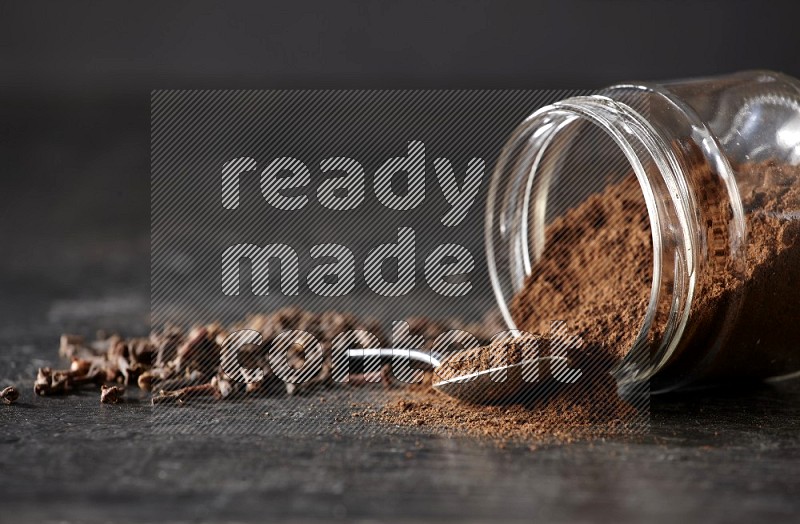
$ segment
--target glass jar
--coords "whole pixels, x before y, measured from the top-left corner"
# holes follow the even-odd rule
[[[626,260],[644,256],[653,261],[644,293],[646,306],[635,312],[637,333],[626,342],[625,355],[614,374],[622,385],[649,382],[655,392],[712,381],[779,378],[800,374],[800,191],[800,81],[776,72],[756,71],[717,77],[648,84],[633,83],[611,86],[591,96],[569,98],[537,110],[516,129],[501,154],[490,184],[486,215],[487,258],[492,285],[505,322],[511,329],[524,329],[514,317],[511,304],[538,266],[548,261],[554,240],[548,237],[548,226],[593,199],[602,198],[621,175],[635,177],[653,248],[626,255]],[[543,320],[573,322],[569,317]],[[585,271],[594,271],[590,260]],[[609,280],[609,288],[621,283]]]

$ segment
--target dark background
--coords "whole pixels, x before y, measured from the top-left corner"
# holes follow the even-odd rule
[[[593,88],[625,80],[655,80],[724,73],[751,68],[770,68],[799,76],[797,14],[791,3],[707,2],[566,1],[543,3],[492,1],[377,2],[329,1],[267,2],[76,2],[6,1],[0,4],[0,157],[4,200],[0,210],[0,237],[7,249],[0,259],[0,312],[5,330],[47,320],[60,324],[101,314],[140,315],[146,310],[149,278],[149,92],[156,88],[406,87],[452,88],[467,87]]]

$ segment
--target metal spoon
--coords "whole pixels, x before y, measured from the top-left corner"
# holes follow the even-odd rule
[[[566,357],[548,356],[525,360],[517,363],[495,367],[433,383],[433,388],[446,395],[466,402],[482,404],[492,404],[515,398],[522,398],[525,393],[532,393],[542,388],[541,382],[528,380],[537,368],[539,362],[549,360],[558,360],[567,361]],[[390,348],[369,348],[365,349],[349,349],[346,356],[356,358],[385,357],[401,358],[427,364],[435,371],[441,367],[445,356],[414,349]]]

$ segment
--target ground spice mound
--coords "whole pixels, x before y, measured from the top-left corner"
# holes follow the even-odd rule
[[[537,335],[527,335],[520,337],[507,337],[496,340],[490,344],[482,347],[458,351],[444,358],[439,366],[434,369],[432,382],[448,394],[464,402],[474,404],[506,404],[517,403],[536,395],[540,395],[542,388],[556,386],[543,378],[545,365],[549,363],[548,356],[550,339]]]
[[[548,333],[553,321],[564,321],[571,332],[579,335],[593,346],[599,345],[619,359],[632,346],[644,317],[650,295],[653,261],[651,235],[646,206],[637,179],[632,173],[619,182],[608,186],[552,221],[545,229],[546,250],[542,259],[535,264],[522,289],[512,300],[510,312],[518,328],[531,333]]]
[[[457,351],[443,359],[440,366],[434,370],[434,382],[445,381],[502,366],[514,364],[529,360],[537,359],[544,354],[548,353],[549,341],[547,337],[539,335],[527,335],[522,337],[497,341],[491,344],[472,349]]]
[[[639,413],[617,396],[615,387],[601,389],[602,394],[597,390],[564,388],[552,390],[550,394],[537,397],[535,401],[527,404],[484,406],[467,404],[429,390],[414,392],[392,400],[379,411],[363,415],[368,418],[387,424],[401,426],[422,426],[453,435],[532,443],[562,443],[630,433],[638,428]]]
[[[498,340],[489,345],[452,354],[434,371],[430,380],[434,384],[510,364],[524,364],[508,370],[504,381],[477,388],[471,399],[453,399],[426,387],[399,392],[397,397],[377,412],[363,414],[366,418],[397,426],[425,426],[448,434],[530,443],[560,443],[632,433],[643,427],[645,413],[619,397],[615,379],[608,373],[616,360],[599,351],[600,345],[592,344],[570,361],[586,366],[583,379],[571,384],[556,382],[545,366],[539,367],[539,379],[532,381],[524,377],[524,366],[537,360],[546,365],[548,356],[558,340],[550,336],[528,335],[523,337]]]
[[[758,379],[792,373],[800,370],[800,352],[796,349],[800,336],[800,302],[796,299],[800,285],[800,167],[772,162],[734,165],[738,189],[743,207],[747,239],[744,249],[744,262],[734,267],[726,256],[710,256],[706,267],[701,269],[687,331],[675,354],[656,378],[665,383],[685,380],[726,381],[746,379]],[[709,248],[724,255],[728,254],[721,246],[727,241],[728,229],[717,224],[727,224],[733,215],[729,205],[723,205],[709,217],[706,235],[709,240]]]
[[[795,299],[800,280],[800,167],[771,162],[734,165],[736,183],[744,214],[746,237],[740,258],[733,256],[735,238],[731,200],[718,176],[700,158],[699,153],[690,148],[682,152],[692,166],[685,173],[697,201],[702,238],[698,250],[701,255],[696,267],[696,283],[687,327],[674,354],[655,378],[657,386],[697,381],[714,381],[747,378],[757,379],[795,372],[800,368],[800,352],[795,349],[800,336],[800,303]],[[535,333],[546,333],[552,321],[561,320],[587,341],[596,358],[605,355],[619,361],[632,346],[639,333],[650,296],[653,256],[648,214],[637,180],[630,175],[556,218],[547,227],[545,257],[535,263],[521,291],[513,298],[510,311],[519,329]],[[659,311],[655,323],[664,322],[664,312]],[[659,343],[657,334],[650,344]]]

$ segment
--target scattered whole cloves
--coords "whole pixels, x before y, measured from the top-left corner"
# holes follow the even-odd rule
[[[125,390],[124,388],[117,386],[110,386],[102,385],[101,391],[100,402],[103,404],[116,404],[123,401],[123,397]]]
[[[100,391],[101,403],[120,403],[126,387],[133,386],[152,393],[152,404],[171,403],[181,404],[194,399],[214,400],[275,395],[301,395],[335,386],[341,379],[334,380],[332,342],[343,331],[352,331],[361,347],[385,343],[382,335],[375,337],[372,333],[381,333],[382,327],[374,321],[339,312],[313,313],[294,306],[262,314],[252,315],[235,327],[256,330],[262,335],[262,343],[243,346],[238,352],[238,364],[249,373],[232,379],[225,374],[222,361],[222,346],[227,338],[227,331],[221,323],[197,325],[187,330],[181,327],[169,326],[160,331],[152,331],[148,337],[128,338],[112,332],[98,332],[96,340],[89,340],[79,335],[63,334],[60,340],[59,355],[71,361],[68,369],[60,370],[47,367],[39,368],[34,387],[35,394],[43,396],[72,394],[86,387],[97,387]],[[275,337],[289,329],[309,332],[320,342],[321,354],[307,355],[300,344],[287,349],[285,372],[306,368],[318,371],[294,383],[285,383],[270,363],[270,347]],[[369,372],[357,364],[346,383],[357,388],[370,385],[388,388],[400,387],[400,383],[394,379],[388,364]],[[412,331],[431,337],[442,330],[443,325],[421,318],[411,319]],[[429,376],[423,387],[430,387],[431,380]],[[257,374],[260,378],[255,383],[251,379]],[[314,358],[309,367],[308,358]]]
[[[102,385],[104,377],[104,373],[93,368],[86,374],[81,374],[81,369],[75,370],[53,370],[47,367],[39,368],[34,385],[34,391],[37,395],[44,396],[65,394],[79,387],[89,385],[98,386]]]

